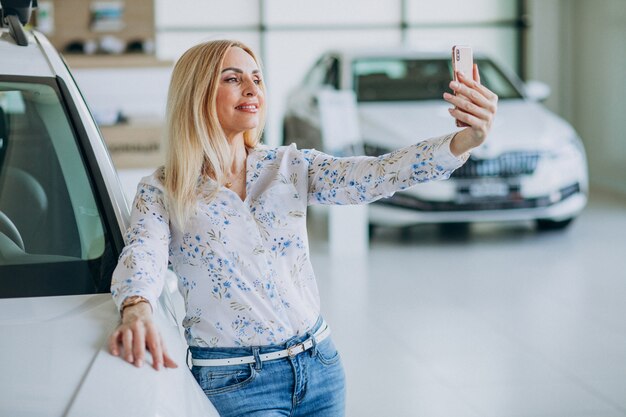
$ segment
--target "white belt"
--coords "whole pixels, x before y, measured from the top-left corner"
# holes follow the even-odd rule
[[[286,349],[270,353],[258,355],[261,362],[269,361],[287,357],[292,358],[299,354],[308,350],[313,347],[314,343],[318,344],[327,338],[330,334],[330,328],[324,323],[316,333],[310,338],[301,343],[292,346]],[[196,366],[222,366],[248,364],[256,362],[255,356],[243,356],[245,357],[240,357],[221,359],[191,359],[192,364]]]

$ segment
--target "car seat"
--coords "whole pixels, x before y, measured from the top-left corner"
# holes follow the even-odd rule
[[[8,122],[6,118],[4,110],[0,106],[0,173],[3,163],[5,157],[8,144],[8,133],[9,131],[8,126]]]
[[[22,246],[27,252],[29,247],[37,238],[41,238],[41,229],[45,224],[48,208],[48,198],[42,186],[32,175],[21,169],[12,167],[4,167],[4,171],[0,183],[0,210],[13,223],[22,239]],[[11,227],[6,226],[8,230]]]
[[[21,250],[24,250],[24,243],[20,234],[17,228],[13,222],[0,210],[0,233],[3,234],[20,247]]]

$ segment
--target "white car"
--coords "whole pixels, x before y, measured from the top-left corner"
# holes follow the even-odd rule
[[[500,67],[484,55],[476,54],[475,61],[479,66],[482,82],[499,96],[499,106],[492,132],[486,143],[474,151],[466,164],[454,172],[449,180],[423,184],[378,201],[369,207],[370,225],[405,226],[422,223],[463,224],[484,221],[510,221],[535,220],[539,229],[558,229],[566,227],[586,206],[588,190],[588,173],[585,152],[581,140],[570,125],[538,102],[548,96],[549,88],[536,82],[524,84],[512,73]],[[333,151],[336,147],[322,140],[319,103],[320,92],[331,90],[352,90],[356,97],[359,130],[362,138],[362,149],[366,155],[376,156],[418,141],[448,133],[456,129],[442,96],[452,78],[450,52],[429,53],[403,50],[332,51],[324,54],[310,70],[301,84],[289,94],[283,124],[283,144],[297,143],[298,147]]]
[[[155,315],[166,344],[178,363],[179,368],[156,371],[147,365],[139,369],[108,353],[106,340],[120,319],[109,292],[111,274],[123,245],[123,233],[129,224],[129,210],[116,174],[102,139],[86,105],[63,60],[42,34],[23,30],[21,23],[28,19],[14,14],[7,20],[12,28],[0,28],[0,369],[0,416],[86,417],[123,416],[143,417],[219,416],[186,367],[186,346],[181,333],[173,296],[179,296],[175,287],[164,291]],[[9,1],[2,0],[3,11],[10,11]]]

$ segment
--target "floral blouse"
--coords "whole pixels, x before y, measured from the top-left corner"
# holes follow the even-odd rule
[[[143,295],[154,307],[164,285],[164,272],[170,265],[179,278],[179,288],[185,301],[186,315],[183,324],[187,341],[190,346],[213,347],[255,346],[281,343],[294,336],[303,334],[314,325],[320,313],[319,294],[310,259],[306,225],[307,204],[353,204],[368,203],[425,181],[448,178],[452,171],[464,163],[468,156],[454,157],[449,148],[452,134],[418,143],[379,157],[334,157],[315,150],[299,150],[294,145],[275,148],[260,146],[250,150],[247,160],[246,197],[244,201],[234,192],[222,186],[213,201],[206,200],[207,194],[216,183],[208,178],[199,181],[197,206],[184,231],[170,223],[162,181],[163,167],[140,181],[132,209],[131,225],[125,236],[126,244],[113,275],[111,291],[118,308],[126,297]]]

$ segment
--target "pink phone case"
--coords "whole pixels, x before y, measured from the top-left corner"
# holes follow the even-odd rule
[[[455,81],[458,81],[457,76],[457,72],[461,72],[466,78],[473,79],[473,52],[471,46],[459,45],[455,45],[452,49],[452,57],[453,77]],[[456,127],[469,127],[466,123],[456,120]]]

